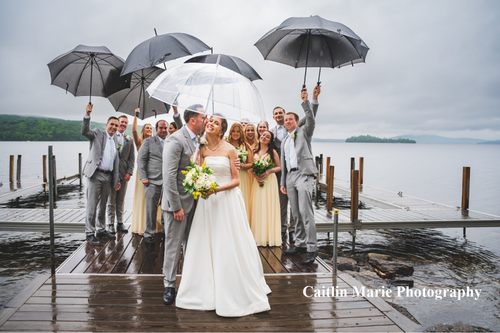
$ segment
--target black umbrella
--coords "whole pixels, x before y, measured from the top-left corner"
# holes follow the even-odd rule
[[[164,70],[157,67],[153,67],[151,68],[142,69],[131,73],[130,88],[119,91],[108,97],[108,99],[116,110],[134,116],[136,108],[141,108],[140,118],[143,119],[159,114],[168,113],[170,107],[158,100],[150,97],[146,95],[146,89]]]
[[[62,88],[76,96],[90,96],[89,101],[91,105],[91,96],[98,96],[106,97],[122,89],[130,87],[129,77],[124,77],[120,78],[120,73],[124,64],[124,60],[113,54],[108,48],[103,46],[97,47],[91,46],[79,45],[72,50],[55,58],[48,65],[51,76],[51,84]]]
[[[353,31],[343,24],[327,20],[317,16],[290,18],[286,20],[279,26],[273,29],[263,36],[255,45],[259,50],[266,60],[270,60],[296,67],[305,67],[304,86],[308,67],[325,67],[338,68],[357,63],[364,62],[369,48]]]
[[[141,43],[134,48],[127,58],[121,74],[124,75],[144,68],[149,68],[161,63],[208,50],[211,48],[197,38],[191,35],[183,33],[168,33],[151,38]]]
[[[210,63],[215,64],[219,60],[219,65],[223,66],[247,78],[251,81],[255,80],[262,79],[258,73],[246,62],[238,57],[221,54],[219,59],[219,54],[210,54],[206,55],[202,55],[191,58],[185,61],[185,63]]]

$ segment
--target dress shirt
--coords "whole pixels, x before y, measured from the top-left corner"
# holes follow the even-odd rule
[[[186,126],[186,128],[189,134],[194,146],[196,147],[196,139],[197,135],[189,129],[190,128]]]
[[[297,168],[298,166],[297,156],[295,148],[295,143],[294,139],[290,138],[292,133],[296,133],[296,129],[286,137],[285,148],[285,158],[287,165],[287,169],[288,171],[293,168]]]
[[[112,136],[110,136],[106,131],[106,142],[101,160],[98,166],[99,169],[107,171],[112,171],[115,157],[116,155],[116,149],[114,140]]]

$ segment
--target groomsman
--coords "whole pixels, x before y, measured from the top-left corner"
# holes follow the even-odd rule
[[[93,105],[86,105],[86,115],[83,120],[81,134],[90,140],[90,150],[87,159],[83,168],[83,174],[88,178],[86,193],[87,201],[85,225],[86,240],[93,245],[99,245],[102,243],[95,237],[115,239],[116,237],[108,233],[105,228],[105,218],[106,202],[112,187],[117,191],[121,188],[119,180],[119,163],[118,144],[116,140],[115,134],[119,125],[118,117],[110,117],[107,122],[105,131],[98,129],[90,130],[90,115],[93,109]],[[96,231],[96,211],[97,213],[97,234]]]
[[[288,196],[296,223],[296,240],[293,248],[283,252],[286,254],[308,253],[302,264],[311,264],[314,262],[318,252],[316,230],[312,200],[312,195],[315,179],[318,172],[315,163],[312,152],[311,141],[315,126],[315,116],[319,104],[317,100],[320,93],[320,87],[318,84],[313,91],[313,101],[309,104],[307,89],[304,88],[301,92],[302,106],[305,113],[305,124],[299,128],[299,118],[297,114],[290,112],[286,113],[285,118],[285,125],[289,133],[282,143],[281,148],[281,158],[283,166],[281,180],[281,191]]]
[[[156,223],[157,209],[163,185],[162,167],[163,157],[163,150],[168,132],[168,124],[165,120],[161,120],[156,123],[156,136],[145,139],[139,151],[137,160],[138,166],[139,177],[145,187],[146,207],[146,224],[144,234],[144,240],[149,246],[154,244],[153,236],[156,229]]]
[[[135,153],[134,140],[128,135],[124,135],[128,125],[128,120],[127,116],[123,115],[118,117],[119,125],[115,135],[118,143],[118,152],[120,161],[119,170],[119,176],[121,187],[119,191],[111,190],[108,200],[107,212],[108,214],[108,232],[115,235],[117,229],[120,232],[128,233],[128,230],[123,225],[124,201],[128,183],[133,173],[135,162]],[[115,215],[116,214],[117,225],[116,230],[114,225]]]
[[[288,130],[286,129],[284,120],[285,116],[285,111],[282,107],[278,106],[273,109],[273,119],[276,121],[277,125],[270,130],[274,136],[274,146],[279,156],[281,156],[281,144],[288,134]],[[288,226],[288,238],[290,243],[295,242],[295,225],[292,213],[290,216],[290,221],[288,224],[288,196],[280,191],[279,192],[280,205],[281,213],[281,226],[282,238],[285,243],[286,239],[287,224]],[[279,189],[281,185],[281,171],[276,173],[278,184]],[[281,162],[283,166],[283,161],[281,161]]]
[[[163,171],[164,175],[164,189],[162,197],[162,207],[165,224],[165,249],[163,270],[164,276],[164,284],[165,288],[163,298],[164,305],[170,305],[175,301],[176,295],[175,287],[177,267],[180,255],[181,244],[188,236],[192,219],[194,214],[196,203],[192,195],[186,193],[182,180],[184,179],[183,171],[190,165],[190,160],[196,149],[196,138],[199,134],[201,130],[205,111],[201,105],[193,105],[184,111],[185,126],[171,135],[167,141],[164,153]]]

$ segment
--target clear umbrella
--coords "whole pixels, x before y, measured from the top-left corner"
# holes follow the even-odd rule
[[[243,118],[247,118],[252,122],[258,122],[265,119],[264,106],[258,90],[250,80],[237,73],[217,64],[201,63],[185,63],[167,70],[151,83],[147,90],[151,97],[158,99],[170,105],[175,105],[182,109],[197,110],[191,106],[196,104],[204,106],[207,116],[218,113],[228,120],[239,121]]]

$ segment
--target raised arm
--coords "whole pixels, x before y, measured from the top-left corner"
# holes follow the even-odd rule
[[[81,134],[90,140],[94,140],[97,134],[96,132],[90,130],[90,115],[92,111],[93,107],[93,104],[91,104],[86,106],[86,118],[85,116],[82,123]]]
[[[182,121],[180,115],[176,106],[172,106],[172,107],[174,114],[173,118],[176,125],[177,125],[177,129],[181,129],[182,125],[183,127]]]
[[[132,128],[132,132],[135,144],[137,151],[139,150],[142,144],[142,141],[140,137],[139,137],[137,121],[137,118],[140,112],[140,109],[138,108],[135,109],[135,114],[133,123]]]

